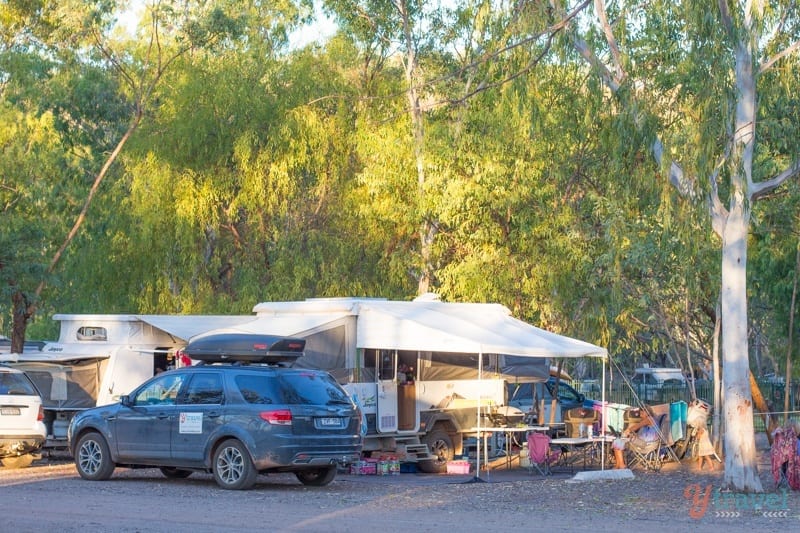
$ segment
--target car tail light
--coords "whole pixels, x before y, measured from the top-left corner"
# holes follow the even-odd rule
[[[44,414],[43,407],[44,406],[40,405],[38,411],[37,421],[43,421],[44,419]]]
[[[292,425],[292,414],[290,410],[286,409],[280,409],[282,410],[266,411],[262,411],[259,417],[273,425]]]

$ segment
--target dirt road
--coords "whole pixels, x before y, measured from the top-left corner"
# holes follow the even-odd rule
[[[669,464],[659,473],[636,472],[633,480],[573,482],[569,472],[543,477],[520,468],[482,472],[477,483],[475,473],[457,476],[414,474],[394,476],[338,476],[330,486],[319,488],[304,487],[291,475],[262,476],[252,491],[225,491],[218,488],[210,475],[196,474],[185,480],[167,480],[156,469],[138,470],[117,469],[110,482],[90,482],[80,479],[71,461],[44,461],[24,470],[0,470],[0,510],[3,531],[28,532],[112,531],[117,532],[215,532],[252,530],[290,532],[441,532],[449,529],[460,532],[489,532],[513,529],[524,531],[615,531],[635,529],[639,531],[760,531],[797,530],[800,525],[800,493],[774,491],[768,465],[762,461],[760,469],[767,495],[750,496],[719,493],[722,472],[696,473],[693,464]]]

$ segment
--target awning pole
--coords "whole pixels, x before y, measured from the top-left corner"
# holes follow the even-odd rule
[[[608,411],[608,407],[606,403],[606,357],[602,357],[602,376],[601,387],[602,417],[601,432],[602,436],[601,447],[601,470],[604,470],[605,465],[606,441],[606,432]]]
[[[481,392],[482,390],[480,385],[482,380],[482,359],[483,353],[482,348],[479,351],[478,374],[479,387],[478,388],[477,411],[477,415],[476,430],[477,428],[476,441],[477,450],[476,457],[476,470],[475,475],[470,482],[485,482],[480,478],[481,456],[482,435],[481,428]]]

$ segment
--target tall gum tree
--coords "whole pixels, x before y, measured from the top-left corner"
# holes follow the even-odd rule
[[[13,313],[11,352],[22,352],[28,323],[36,313],[38,301],[50,275],[55,271],[67,249],[84,224],[93,201],[107,175],[128,141],[140,125],[153,102],[154,92],[165,73],[178,58],[198,48],[212,46],[222,38],[235,32],[236,23],[217,7],[208,8],[204,2],[173,2],[159,0],[147,3],[141,33],[134,38],[121,36],[116,31],[115,17],[124,3],[99,1],[65,0],[38,12],[36,16],[47,20],[47,27],[57,28],[48,35],[50,49],[75,49],[80,52],[75,56],[93,64],[101,64],[120,79],[130,105],[130,114],[124,131],[97,171],[70,229],[50,259],[45,274],[32,292],[20,287],[12,296]],[[145,44],[140,48],[139,39]],[[41,53],[48,53],[47,47]]]
[[[638,127],[647,129],[645,116],[658,115],[653,94],[645,104],[646,90],[658,87],[656,79],[636,78],[635,50],[631,48],[627,56],[623,46],[634,43],[635,27],[647,28],[648,17],[663,16],[661,28],[681,28],[678,32],[685,41],[683,50],[675,50],[675,40],[661,34],[662,68],[669,71],[673,57],[691,51],[713,49],[725,51],[722,61],[706,65],[712,72],[702,83],[725,80],[717,113],[724,119],[717,124],[724,130],[716,133],[716,143],[705,137],[683,136],[685,156],[683,162],[665,147],[663,132],[653,132],[652,154],[678,192],[689,198],[705,197],[714,233],[721,239],[721,261],[720,310],[722,325],[724,444],[725,465],[724,488],[744,492],[764,492],[758,475],[753,419],[753,404],[749,383],[747,284],[747,245],[753,203],[798,174],[800,168],[792,149],[773,152],[768,164],[757,157],[758,84],[772,69],[797,59],[800,31],[799,10],[794,2],[718,1],[714,7],[693,2],[656,2],[641,12],[629,13],[615,4],[607,6],[605,0],[594,0],[594,19],[587,27],[571,27],[568,33],[574,48],[599,76],[624,109],[640,118]],[[715,157],[709,154],[706,147],[689,150],[692,140],[718,149]],[[687,169],[694,153],[696,177]],[[562,3],[550,0],[556,14],[562,9]],[[714,105],[697,99],[698,107]],[[704,155],[713,163],[703,165],[701,160]],[[714,75],[716,69],[723,69],[722,75]],[[671,87],[679,93],[684,87]]]

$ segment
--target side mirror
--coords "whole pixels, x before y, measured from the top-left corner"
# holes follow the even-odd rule
[[[120,398],[120,404],[126,407],[130,407],[132,406],[132,402],[129,396],[130,395],[122,395]]]

